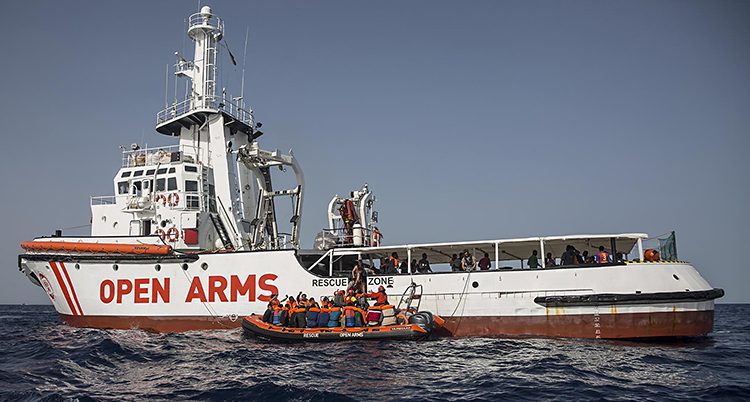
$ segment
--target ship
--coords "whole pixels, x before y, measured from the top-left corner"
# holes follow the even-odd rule
[[[260,147],[261,126],[242,94],[233,97],[217,85],[225,23],[206,5],[187,19],[187,35],[195,46],[192,61],[177,53],[173,78],[185,83],[185,92],[156,114],[155,132],[177,139],[177,145],[151,148],[135,144],[123,150],[121,164],[113,180],[113,195],[91,197],[91,236],[66,236],[60,231],[22,243],[18,263],[20,272],[45,291],[63,322],[76,327],[115,329],[139,329],[162,332],[239,328],[243,317],[262,313],[273,296],[303,293],[318,297],[352,287],[402,289],[415,285],[423,287],[422,307],[446,319],[442,329],[445,336],[522,336],[621,339],[707,336],[713,329],[715,301],[725,293],[711,286],[690,263],[677,259],[674,234],[664,250],[648,248],[649,236],[642,233],[589,234],[511,238],[435,243],[383,244],[373,190],[367,185],[331,199],[326,208],[328,226],[316,236],[311,248],[302,248],[300,238],[305,181],[301,165],[293,154]],[[358,262],[364,273],[353,283],[352,268]],[[599,255],[599,260],[577,257],[580,252]],[[471,263],[456,266],[454,254]],[[417,259],[431,263],[428,270]]]

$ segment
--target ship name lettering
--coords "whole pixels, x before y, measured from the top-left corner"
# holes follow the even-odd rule
[[[122,305],[124,297],[132,295],[132,301],[137,304],[162,302],[165,303],[170,303],[170,278],[137,278],[133,280],[127,279],[118,279],[115,281],[108,279],[103,280],[100,285],[100,301],[106,304],[114,302]]]
[[[209,302],[234,302],[238,301],[240,296],[246,296],[249,302],[259,301],[266,302],[271,301],[271,295],[279,293],[278,288],[271,283],[277,279],[277,275],[268,273],[260,276],[257,280],[257,288],[268,293],[261,294],[256,296],[256,274],[250,274],[245,277],[244,281],[237,275],[231,275],[228,280],[223,276],[209,276],[205,286],[200,277],[194,277],[191,282],[185,301],[187,303],[197,300],[204,303]]]

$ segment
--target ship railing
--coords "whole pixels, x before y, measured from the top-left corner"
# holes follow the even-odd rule
[[[175,70],[175,74],[178,74],[187,72],[191,72],[194,68],[194,63],[193,61],[183,60],[179,60],[174,66]]]
[[[370,247],[374,246],[372,238],[372,230],[364,227],[360,228],[353,228],[351,232],[349,232],[343,227],[339,228],[331,229],[323,229],[323,232],[327,235],[327,239],[331,239],[336,243],[328,246],[334,247],[349,246],[362,247]],[[357,231],[361,231],[358,235]]]
[[[216,96],[206,96],[204,97],[191,97],[179,102],[174,103],[161,111],[157,115],[157,126],[166,122],[177,119],[196,111],[222,112],[227,114],[234,119],[243,123],[249,126],[253,126],[253,120],[252,111],[242,106],[241,99]]]
[[[90,205],[112,205],[116,204],[117,196],[111,195],[107,195],[109,196],[91,196],[90,199]]]
[[[198,156],[199,148],[191,145],[174,145],[170,146],[165,146],[122,151],[122,167],[129,167],[152,166],[162,164],[168,164],[174,162],[183,162],[196,163],[199,158]]]
[[[223,36],[224,30],[224,25],[223,20],[219,17],[215,15],[211,14],[195,13],[189,17],[188,22],[188,30],[195,28],[199,28],[208,27],[212,28],[218,31],[218,36]]]

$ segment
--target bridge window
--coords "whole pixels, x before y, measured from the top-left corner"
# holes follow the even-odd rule
[[[118,183],[118,194],[127,194],[129,186],[127,181],[123,181]]]
[[[184,166],[185,172],[197,172],[197,166],[187,165]]]
[[[122,179],[123,178],[130,177],[131,173],[131,171],[126,171],[121,174]]]
[[[149,169],[151,170],[147,170],[145,174],[148,176],[153,175],[155,171],[154,169]]]
[[[198,190],[198,182],[194,180],[186,180],[185,183],[185,191],[188,192],[197,192]]]
[[[156,191],[165,191],[166,178],[160,178],[156,180]]]
[[[169,168],[168,173],[175,173],[175,169],[176,168],[173,167]]]
[[[133,177],[138,177],[143,175],[143,170],[138,170],[133,173]]]
[[[167,189],[168,191],[177,190],[177,179],[174,177],[169,177],[167,183]]]
[[[157,174],[159,175],[168,173],[167,172],[167,168],[161,168],[157,170]]]

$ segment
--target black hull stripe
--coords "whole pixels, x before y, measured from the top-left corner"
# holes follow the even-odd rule
[[[649,293],[615,294],[597,294],[581,295],[559,296],[549,296],[537,297],[534,299],[535,303],[547,307],[599,306],[600,305],[625,305],[667,303],[710,301],[724,296],[724,290],[719,288],[702,291],[667,292]]]

